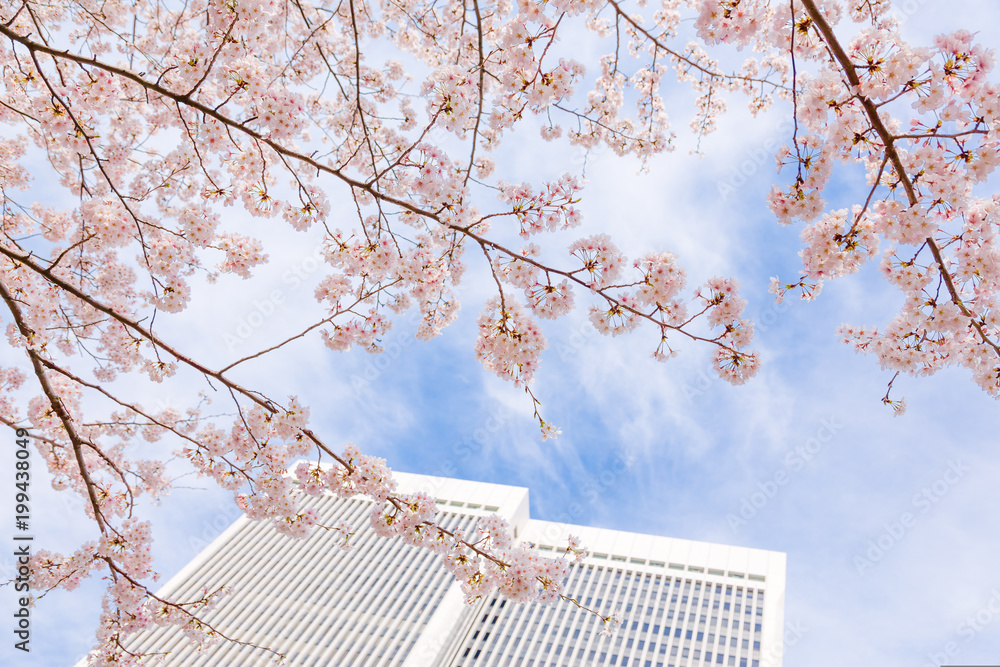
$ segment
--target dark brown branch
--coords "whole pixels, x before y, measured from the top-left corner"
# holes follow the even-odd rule
[[[907,174],[894,143],[896,138],[889,131],[881,118],[877,106],[867,97],[856,93],[857,98],[861,103],[874,129],[881,139],[886,154],[903,187],[911,207],[919,205],[919,199],[912,182]],[[858,90],[861,82],[853,63],[815,3],[815,0],[800,0],[806,9],[845,77],[852,91]],[[981,325],[963,301],[937,243],[933,237],[927,237],[926,242],[934,258],[952,301],[969,320],[983,342],[989,346],[1000,356],[1000,346],[989,338]]]

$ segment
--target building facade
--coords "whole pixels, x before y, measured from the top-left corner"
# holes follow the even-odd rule
[[[447,529],[471,531],[479,517],[495,513],[509,521],[516,540],[535,543],[545,556],[560,556],[570,533],[579,536],[592,555],[572,565],[564,593],[602,614],[619,611],[625,623],[613,637],[603,636],[600,619],[570,603],[513,603],[496,593],[468,606],[459,588],[433,552],[375,535],[367,522],[372,503],[359,499],[303,497],[304,506],[315,508],[326,526],[345,520],[356,528],[352,550],[339,549],[337,535],[319,529],[304,541],[285,537],[266,523],[240,518],[162,588],[160,595],[179,601],[198,598],[203,590],[229,586],[233,592],[203,618],[219,631],[244,643],[222,642],[199,652],[173,626],[142,633],[130,647],[143,652],[169,652],[166,665],[270,665],[275,655],[258,647],[268,647],[287,656],[285,664],[297,666],[502,667],[556,667],[611,665],[625,667],[781,667],[785,568],[783,553],[534,520],[529,517],[527,488],[396,473],[401,492],[425,491],[438,499],[439,517]]]

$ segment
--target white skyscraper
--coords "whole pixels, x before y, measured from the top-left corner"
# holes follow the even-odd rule
[[[614,637],[601,636],[601,620],[569,603],[513,603],[496,594],[468,606],[458,586],[433,552],[375,535],[367,521],[372,503],[358,499],[303,497],[304,506],[316,509],[325,525],[347,520],[357,530],[351,551],[340,550],[337,535],[319,529],[305,541],[282,536],[267,523],[240,518],[162,588],[161,595],[180,601],[197,598],[203,590],[228,585],[233,591],[204,619],[226,636],[287,654],[287,665],[441,667],[569,667],[573,665],[612,665],[623,667],[780,667],[786,556],[782,553],[563,524],[529,519],[527,488],[395,473],[402,492],[425,491],[437,498],[443,524],[450,529],[469,530],[480,516],[495,513],[508,520],[516,538],[537,544],[543,555],[558,556],[571,533],[580,536],[593,555],[572,565],[564,592],[603,614],[618,610],[625,622]],[[274,655],[252,646],[224,641],[198,653],[177,628],[147,631],[129,646],[144,652],[169,652],[168,665],[266,665]]]

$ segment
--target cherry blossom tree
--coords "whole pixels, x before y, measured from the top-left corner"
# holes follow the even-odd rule
[[[410,309],[420,313],[419,339],[431,339],[458,316],[455,292],[467,263],[482,263],[493,277],[496,293],[481,305],[475,354],[487,370],[525,390],[544,438],[559,432],[544,416],[530,386],[547,344],[541,321],[562,318],[582,301],[596,330],[614,336],[638,330],[658,362],[674,356],[674,342],[685,338],[713,349],[717,374],[736,385],[751,379],[759,365],[735,279],[718,277],[690,289],[680,258],[662,250],[627,259],[603,233],[576,240],[567,250],[545,244],[546,233],[578,226],[582,183],[573,172],[548,183],[512,183],[489,155],[541,118],[541,139],[647,159],[676,147],[663,100],[680,86],[695,93],[690,132],[710,134],[731,101],[743,98],[755,114],[779,103],[795,121],[768,204],[781,224],[804,224],[801,275],[771,281],[774,294],[816,298],[826,280],[849,274],[878,256],[883,276],[906,296],[902,309],[883,327],[845,326],[842,338],[895,373],[927,375],[952,364],[967,368],[986,393],[1000,394],[1000,327],[996,307],[1000,262],[996,237],[1000,200],[977,191],[996,166],[1000,89],[988,80],[994,56],[965,31],[942,36],[926,47],[906,44],[886,0],[660,0],[348,0],[312,4],[299,0],[191,0],[185,3],[76,0],[3,0],[0,5],[2,87],[0,288],[8,343],[20,361],[1,370],[0,421],[29,431],[55,488],[82,496],[96,537],[70,554],[39,552],[32,557],[32,589],[73,588],[97,572],[109,581],[92,664],[139,664],[127,638],[154,623],[180,625],[198,642],[218,640],[219,632],[198,619],[219,593],[196,600],[162,600],[151,590],[150,524],[134,512],[136,497],[163,497],[171,487],[162,461],[134,459],[129,443],[169,439],[195,470],[231,492],[246,514],[299,538],[318,526],[315,514],[298,510],[300,494],[363,495],[373,500],[375,530],[439,552],[471,600],[497,589],[515,600],[557,600],[568,564],[514,544],[503,520],[484,519],[476,536],[452,534],[436,521],[434,498],[398,493],[385,461],[328,441],[310,427],[310,407],[236,382],[235,372],[306,336],[320,336],[332,354],[355,347],[377,353],[394,319]],[[159,333],[154,322],[186,309],[196,280],[231,273],[249,280],[267,259],[264,243],[240,233],[240,216],[273,219],[294,234],[319,226],[326,241],[314,323],[276,345],[221,363]],[[231,405],[232,417],[150,408],[139,392],[121,390],[121,377],[148,383],[148,395],[177,373],[195,374]],[[852,208],[829,210],[823,195],[836,166],[857,163],[868,176]],[[560,55],[559,38],[584,32],[603,43],[605,56],[585,63]],[[33,178],[53,178],[68,195],[66,208],[26,198]],[[357,218],[339,229],[329,218],[332,202],[350,201]],[[739,49],[753,53],[740,67],[726,67]],[[49,174],[29,173],[30,160],[44,160]],[[349,542],[352,526],[325,526]],[[887,393],[884,402],[901,412],[906,404]],[[594,610],[610,629],[620,619]],[[566,556],[585,553],[573,540]]]

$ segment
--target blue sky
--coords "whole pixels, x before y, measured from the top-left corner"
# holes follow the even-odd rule
[[[988,609],[1000,589],[997,484],[1000,473],[996,402],[976,388],[965,371],[947,371],[930,378],[902,378],[895,384],[910,406],[898,419],[879,403],[890,375],[836,340],[840,323],[881,324],[893,315],[900,296],[879,280],[874,267],[827,285],[818,301],[775,304],[766,289],[770,275],[796,276],[799,230],[776,225],[763,202],[774,175],[771,145],[786,139],[781,112],[751,122],[735,100],[732,115],[703,144],[705,157],[690,156],[684,109],[671,110],[681,147],[641,168],[599,150],[588,155],[583,229],[539,241],[558,251],[576,236],[608,231],[630,257],[649,250],[673,251],[688,271],[690,286],[714,275],[736,276],[757,324],[756,344],[765,364],[757,378],[741,387],[731,387],[711,373],[707,349],[681,343],[681,356],[662,365],[649,358],[656,341],[649,328],[610,340],[592,331],[582,310],[545,330],[549,341],[535,387],[546,417],[563,429],[559,440],[540,443],[525,395],[481,369],[473,357],[476,314],[492,287],[474,257],[460,295],[464,306],[459,321],[430,343],[413,341],[414,318],[404,316],[387,338],[381,358],[361,352],[331,353],[314,337],[245,370],[241,378],[277,397],[296,393],[312,406],[314,427],[331,443],[352,441],[400,470],[527,486],[534,517],[783,551],[789,555],[785,620],[796,628],[786,648],[786,666],[830,667],[848,664],[925,665],[951,647],[951,664],[995,664],[1000,653],[1000,618]],[[163,320],[161,332],[204,358],[226,360],[264,347],[310,322],[311,287],[322,273],[310,260],[319,237],[270,233],[263,224],[246,222],[272,241],[270,263],[252,283],[229,277],[205,290],[184,314]],[[207,483],[189,475],[161,506],[145,508],[155,518],[157,567],[167,579],[237,515],[230,499]],[[0,662],[21,665],[70,664],[90,647],[99,608],[99,581],[71,593],[52,593],[35,610],[34,651],[28,660],[3,643]],[[903,33],[919,43],[946,29],[975,26],[987,44],[1000,43],[997,11],[991,3],[971,2],[955,7],[912,1]],[[79,505],[45,489],[39,478],[35,509],[36,547],[68,549],[93,535],[78,519]],[[559,145],[541,161],[523,142],[496,156],[509,180],[537,180],[583,167],[580,151]],[[182,376],[155,399],[184,406],[205,386]],[[834,185],[834,198],[857,199],[862,184],[849,172]],[[736,170],[747,163],[750,176],[723,201],[718,185],[740,183]],[[4,575],[12,562],[0,556]],[[282,303],[268,302],[275,289]]]

